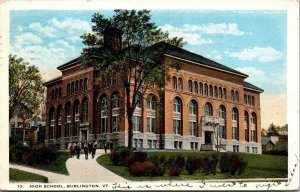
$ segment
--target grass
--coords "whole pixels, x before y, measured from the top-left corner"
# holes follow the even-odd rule
[[[37,182],[48,183],[48,179],[47,177],[32,173],[24,171],[23,171],[16,169],[10,168],[9,171],[9,178],[10,182],[17,182],[24,181],[33,182]]]
[[[288,165],[287,156],[280,156],[266,155],[254,154],[236,153],[241,157],[249,163],[243,175],[230,175],[219,173],[215,175],[206,175],[202,173],[196,173],[193,175],[188,175],[186,171],[183,171],[180,176],[176,177],[172,177],[165,173],[165,175],[160,177],[137,177],[131,176],[125,166],[119,166],[113,165],[109,158],[109,155],[104,155],[97,158],[98,163],[104,166],[113,172],[127,179],[132,180],[169,180],[180,179],[178,180],[187,179],[228,179],[259,178],[287,178],[288,170]],[[178,156],[179,154],[185,157],[192,156],[202,156],[200,157],[208,156],[212,154],[212,152],[158,152],[148,152],[148,156],[159,156],[164,155],[167,159],[172,156]]]

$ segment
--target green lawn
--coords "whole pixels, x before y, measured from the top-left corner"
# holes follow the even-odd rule
[[[130,180],[159,180],[182,179],[214,179],[237,178],[287,178],[288,168],[287,156],[280,156],[264,155],[254,154],[236,153],[241,157],[249,163],[243,175],[230,175],[218,173],[215,175],[206,175],[202,173],[196,173],[193,175],[188,175],[184,170],[179,177],[171,177],[166,174],[160,177],[135,177],[130,175],[126,167],[122,166],[116,166],[112,164],[110,160],[108,155],[104,155],[97,158],[98,163],[99,163],[117,174]],[[180,154],[185,157],[192,156],[209,156],[212,152],[159,152],[148,152],[149,156],[159,155],[158,156],[164,155],[167,159],[172,156],[176,156]]]
[[[43,170],[54,172],[56,173],[68,175],[69,174],[67,169],[66,166],[66,162],[70,157],[70,153],[66,151],[60,151],[58,152],[59,156],[56,160],[49,164],[45,165],[38,164],[34,165],[32,165],[32,167],[37,168]]]
[[[48,178],[47,177],[32,173],[24,171],[23,171],[16,169],[10,168],[9,171],[9,178],[10,182],[18,182],[22,181],[35,182],[41,182],[46,183],[48,182]]]

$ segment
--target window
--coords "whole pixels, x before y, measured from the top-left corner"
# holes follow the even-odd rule
[[[137,148],[138,146],[138,140],[136,139],[134,139],[134,147]]]
[[[212,109],[212,105],[210,103],[206,103],[205,108],[205,115],[208,116],[212,116],[213,114]]]
[[[156,132],[155,131],[155,118],[147,117],[147,132],[152,133]]]
[[[136,108],[141,108],[141,97],[139,93],[136,93],[135,96],[134,103]]]
[[[116,92],[112,94],[112,119],[111,117],[112,125],[112,131],[115,132],[119,131],[119,115],[120,99],[119,94]]]
[[[58,89],[55,89],[55,100],[58,100],[59,99],[58,94]]]
[[[182,134],[181,129],[181,120],[178,120],[174,119],[173,122],[173,133],[176,134],[181,135]]]
[[[68,83],[67,86],[67,94],[69,97],[70,93],[70,83]]]
[[[248,145],[246,148],[246,153],[249,153],[250,152],[249,147]]]
[[[118,93],[114,93],[112,96],[112,108],[119,108],[120,106],[120,99]]]
[[[183,82],[182,78],[178,78],[178,90],[182,91],[183,89]]]
[[[191,94],[193,91],[193,84],[191,80],[189,80],[188,83],[188,90]]]
[[[222,88],[220,86],[218,90],[219,91],[218,94],[219,98],[222,98],[223,97],[222,92]]]
[[[152,147],[152,140],[148,140],[148,148],[151,149]]]
[[[177,149],[178,147],[178,141],[174,141],[174,148]]]
[[[71,95],[74,94],[74,90],[75,86],[73,81],[71,84]]]
[[[251,130],[251,141],[254,142],[257,140],[254,138],[256,138],[256,134],[255,130]]]
[[[231,100],[234,101],[235,101],[235,95],[233,90],[231,90]]]
[[[62,91],[61,87],[59,87],[58,92],[58,99],[61,99],[62,95]]]
[[[107,128],[107,118],[108,118],[107,114],[108,116],[107,111],[107,106],[108,102],[106,96],[103,96],[101,100],[101,110],[100,108],[101,114],[101,131],[102,133],[106,133],[108,131]]]
[[[194,142],[191,142],[190,145],[191,145],[190,147],[193,151],[194,149]]]
[[[88,101],[89,100],[85,99],[82,104],[82,108],[83,106],[82,111],[83,117],[82,118],[83,122],[88,122]]]
[[[235,101],[239,101],[239,95],[238,91],[235,91]]]
[[[223,125],[219,125],[218,130],[218,138],[224,138],[225,140],[225,126]]]
[[[248,123],[248,119],[249,119],[247,111],[245,111],[244,114],[244,131],[245,141],[249,141],[249,137],[248,128],[249,124]]]
[[[79,115],[79,103],[77,102],[75,102],[74,107],[74,111],[75,115]]]
[[[66,105],[66,124],[65,135],[66,137],[71,136],[71,105],[72,104],[68,103]]]
[[[174,75],[172,78],[172,86],[174,90],[177,90],[177,79]]]
[[[238,129],[238,112],[237,108],[233,108],[232,111],[232,139],[236,139],[240,138],[237,136],[239,136]]]
[[[213,86],[211,85],[209,85],[209,96],[211,96],[212,98],[213,94]]]
[[[133,125],[133,130],[136,131],[141,132],[141,117],[139,116],[134,116],[132,117]]]
[[[112,131],[115,132],[119,131],[119,116],[113,116],[112,121]]]
[[[51,100],[54,101],[55,100],[54,91],[53,89],[51,92]]]
[[[102,116],[101,121],[101,132],[103,133],[107,133],[107,118],[103,118]]]
[[[107,99],[104,95],[104,97],[102,97],[101,102],[101,111],[104,111],[102,112],[107,111],[107,107],[108,101],[107,103]]]
[[[191,100],[189,104],[189,121],[190,135],[195,136],[197,136],[197,118],[198,120],[197,113],[197,107],[198,109],[197,102],[195,100]]]
[[[197,134],[197,122],[193,122],[191,121],[189,122],[190,134],[192,136],[196,136]]]
[[[238,113],[237,108],[233,108],[232,113],[232,120],[237,121],[238,119]]]
[[[197,104],[195,100],[191,100],[193,101],[190,101],[189,106],[189,114],[197,115],[195,114],[197,114]]]
[[[199,94],[202,95],[203,93],[203,85],[201,81],[199,84]]]
[[[214,97],[218,98],[218,90],[217,86],[214,86]]]
[[[252,153],[256,154],[257,152],[257,147],[252,147]]]
[[[244,94],[244,104],[247,105],[247,96],[248,95]]]
[[[193,85],[193,90],[195,94],[198,94],[198,83],[195,81]]]
[[[80,84],[79,87],[81,93],[83,90],[83,79],[80,80]]]
[[[208,96],[208,85],[206,84],[204,84],[204,95]]]
[[[253,106],[255,106],[255,98],[256,97],[252,96],[252,101],[251,99],[252,105]]]
[[[225,108],[222,104],[219,109],[219,117],[223,119],[225,119],[226,115],[226,113]]]
[[[251,103],[251,97],[252,96],[248,95],[248,105],[252,104]]]
[[[223,95],[224,99],[227,99],[227,92],[226,88],[223,88]]]
[[[233,152],[239,152],[239,146],[237,145],[233,145]]]
[[[79,90],[79,86],[78,81],[76,81],[75,86],[75,94],[77,94]]]
[[[238,137],[238,131],[237,127],[232,127],[232,139],[236,139],[237,141]]]
[[[156,109],[156,101],[155,96],[151,94],[152,95],[148,95],[147,100],[147,110],[150,110],[155,111]]]
[[[86,77],[84,80],[84,88],[83,86],[84,91],[87,91],[88,87],[88,79]]]
[[[181,111],[181,100],[180,99],[176,97],[175,99],[174,97],[173,106],[173,112],[177,112],[180,113]]]

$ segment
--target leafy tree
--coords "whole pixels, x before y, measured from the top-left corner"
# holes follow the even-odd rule
[[[138,102],[136,98],[139,93],[143,96],[146,90],[155,86],[159,88],[163,86],[168,78],[168,72],[171,66],[169,66],[162,64],[162,58],[164,50],[164,44],[155,44],[162,41],[170,43],[176,46],[184,46],[183,38],[170,38],[168,33],[161,31],[156,25],[150,21],[151,17],[150,11],[146,10],[115,10],[115,15],[108,19],[96,12],[92,17],[93,24],[92,29],[93,33],[86,33],[82,35],[83,42],[87,47],[83,49],[82,56],[85,64],[94,63],[96,68],[100,70],[99,78],[110,76],[113,74],[120,79],[125,89],[126,111],[128,122],[128,147],[132,148],[133,124],[132,119],[134,111]],[[109,28],[117,28],[122,34],[122,42],[118,50],[106,49],[103,45],[103,38],[102,33]],[[175,67],[179,68],[181,66],[175,65]]]
[[[15,55],[10,55],[9,58],[9,120],[15,115],[21,115],[24,121],[31,117],[39,112],[39,108],[43,95],[43,90],[42,79],[39,70],[35,66],[31,65],[27,62],[26,62],[21,58],[19,58]]]

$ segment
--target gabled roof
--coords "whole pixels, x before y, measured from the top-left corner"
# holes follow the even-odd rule
[[[245,81],[244,80],[244,84],[243,84],[246,89],[248,89],[260,92],[260,93],[264,92],[264,90],[252,84]]]
[[[261,137],[261,145],[265,146],[266,145],[269,143],[271,143],[273,145],[275,144],[272,142],[270,137]]]
[[[81,56],[78,57],[64,64],[57,67],[58,70],[61,70],[69,66],[72,66],[73,64],[80,63],[81,59],[82,60]]]

